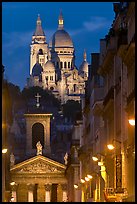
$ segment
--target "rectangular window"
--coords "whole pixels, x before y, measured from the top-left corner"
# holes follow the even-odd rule
[[[53,76],[50,76],[50,80],[53,81]]]

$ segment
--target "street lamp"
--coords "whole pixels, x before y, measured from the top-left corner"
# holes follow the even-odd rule
[[[9,184],[13,186],[14,184],[15,186],[15,182],[13,181]]]
[[[108,144],[107,147],[109,150],[112,150],[116,147],[113,145],[114,141],[120,143],[121,145],[121,141],[117,140],[118,139],[113,139],[112,144]]]
[[[128,120],[130,125],[133,126],[135,126],[135,120],[136,119],[132,118]]]
[[[113,150],[115,148],[113,144],[108,144],[107,147],[109,150]]]
[[[85,176],[85,180],[88,181],[91,179],[87,177],[86,178]]]
[[[88,174],[87,176],[90,180],[91,178],[92,180],[93,176]]]
[[[93,161],[98,161],[98,158],[94,156],[92,157]]]
[[[101,160],[99,163],[98,161],[98,166],[103,166],[103,162]]]
[[[2,151],[3,154],[7,153],[7,148],[3,148]]]
[[[85,180],[83,179],[79,180],[82,182],[80,183],[85,183]]]
[[[78,185],[76,184],[74,184],[74,188],[77,189],[78,187]]]

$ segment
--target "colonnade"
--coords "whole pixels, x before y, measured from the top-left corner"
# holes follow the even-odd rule
[[[67,184],[40,184],[42,183],[37,184],[33,184],[19,183],[21,184],[16,184],[13,186],[12,187],[12,202],[67,202]],[[57,191],[53,193],[53,185],[54,185],[56,186],[55,191]],[[54,194],[54,199],[53,197]],[[55,195],[56,193],[56,197]]]

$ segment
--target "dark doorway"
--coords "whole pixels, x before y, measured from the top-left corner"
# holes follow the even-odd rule
[[[41,144],[44,149],[44,126],[40,123],[35,123],[32,127],[32,148],[35,149],[36,149],[36,145],[39,140]]]
[[[52,184],[51,193],[51,202],[57,202],[57,185],[59,184]]]
[[[34,202],[37,202],[37,188],[38,184],[35,184],[33,192],[34,198]]]

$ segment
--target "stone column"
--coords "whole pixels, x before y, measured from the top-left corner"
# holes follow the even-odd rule
[[[46,153],[50,154],[51,153],[50,140],[50,118],[46,118],[46,120],[44,124],[44,135],[45,145],[46,149],[45,147],[46,150]]]
[[[67,202],[68,201],[67,190],[67,184],[63,184],[61,185],[62,187],[62,200],[63,202]]]
[[[28,202],[34,202],[34,186],[36,185],[32,184],[27,184],[28,190]]]
[[[45,202],[45,185],[43,184],[38,184],[37,189],[37,202]]]
[[[58,184],[57,187],[57,202],[62,202],[62,189],[61,184]]]
[[[45,202],[50,202],[51,200],[51,184],[46,184],[45,187]]]
[[[17,202],[27,202],[28,200],[28,193],[27,184],[23,183],[22,183],[18,185],[17,196]]]
[[[13,202],[17,202],[17,190],[18,184],[14,184],[16,185],[11,186],[11,192],[12,190],[11,198],[12,198],[14,199],[10,201]]]

